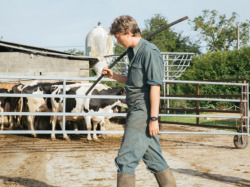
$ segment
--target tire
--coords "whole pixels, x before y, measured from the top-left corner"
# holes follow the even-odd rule
[[[247,147],[248,143],[248,136],[235,135],[234,138],[234,144],[237,149],[245,149]],[[242,137],[244,140],[244,145],[242,142]]]

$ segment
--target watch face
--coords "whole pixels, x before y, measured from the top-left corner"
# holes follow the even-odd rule
[[[159,119],[156,117],[153,117],[149,118],[153,121],[155,121]]]

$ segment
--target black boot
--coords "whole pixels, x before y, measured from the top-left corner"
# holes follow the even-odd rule
[[[159,187],[177,187],[175,179],[169,167],[165,170],[160,172],[154,173],[156,179],[159,185]]]
[[[117,187],[135,187],[135,174],[127,174],[117,173]]]

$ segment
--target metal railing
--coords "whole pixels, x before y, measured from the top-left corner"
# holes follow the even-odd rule
[[[53,98],[58,97],[63,98],[63,112],[0,112],[0,115],[23,115],[46,116],[63,116],[63,129],[54,131],[46,130],[37,130],[33,131],[29,130],[24,130],[0,131],[0,134],[34,134],[32,133],[41,134],[46,134],[50,133],[59,134],[65,133],[70,134],[81,134],[96,133],[97,131],[93,131],[81,130],[77,131],[67,130],[66,132],[65,128],[66,116],[126,116],[126,113],[67,113],[65,106],[65,98],[90,98],[113,99],[125,99],[125,96],[96,95],[87,95],[89,96],[81,95],[66,95],[66,81],[74,80],[77,81],[94,81],[98,78],[92,77],[83,78],[75,77],[53,77],[31,76],[5,76],[1,75],[0,79],[22,79],[55,80],[59,80],[63,81],[63,95],[49,94],[20,94],[4,93],[0,93],[0,97],[43,97]],[[160,99],[188,100],[211,101],[243,102],[247,104],[247,110],[243,118],[247,120],[247,124],[242,126],[247,128],[247,132],[242,131],[241,133],[235,132],[174,132],[168,131],[162,132],[161,130],[160,134],[203,134],[208,135],[212,134],[223,135],[249,135],[249,88],[248,84],[244,83],[229,83],[217,82],[195,81],[184,81],[164,80],[164,82],[173,83],[203,84],[223,85],[246,86],[246,100],[240,99],[224,99],[206,98],[170,97],[160,97]],[[171,117],[202,117],[219,118],[223,118],[242,119],[242,116],[229,116],[207,115],[191,115],[169,114],[158,114],[162,117],[164,116]],[[124,131],[98,131],[98,135],[99,134],[123,134]],[[103,81],[115,81],[115,80],[104,78]]]

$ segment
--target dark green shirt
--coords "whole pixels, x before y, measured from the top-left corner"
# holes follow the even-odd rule
[[[153,44],[149,42],[142,38],[141,39],[138,44],[133,48],[128,48],[127,53],[129,60],[129,66],[126,84],[125,83],[126,93],[126,101],[129,107],[136,103],[141,102],[146,102],[150,101],[150,85],[162,85],[162,81],[164,77],[164,64],[162,56],[158,48]]]

